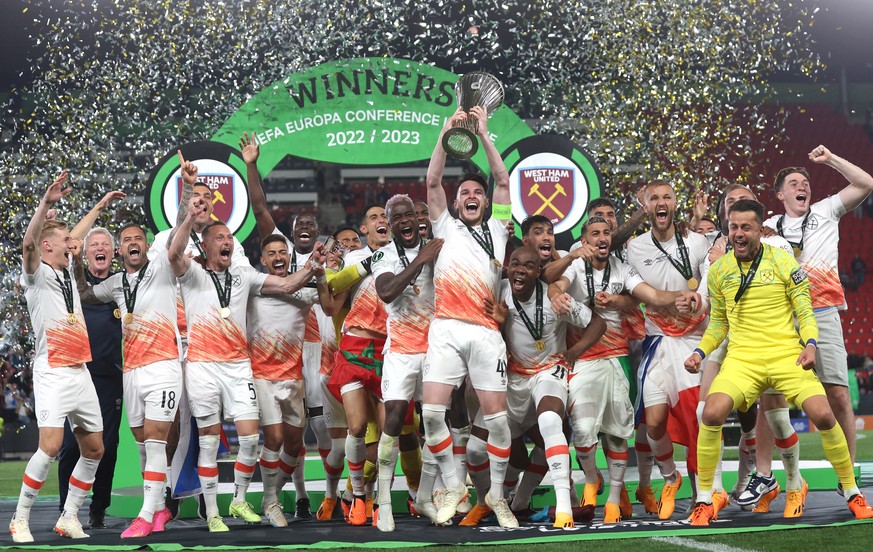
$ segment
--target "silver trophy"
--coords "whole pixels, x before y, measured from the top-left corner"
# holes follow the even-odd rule
[[[461,124],[450,129],[445,132],[442,139],[442,145],[447,154],[453,157],[461,159],[470,159],[477,151],[479,146],[476,134],[478,123],[476,117],[470,114],[471,108],[478,105],[484,108],[489,117],[502,105],[504,98],[503,84],[496,77],[484,72],[473,72],[461,76],[455,86],[455,92],[458,105],[467,113],[467,117]]]

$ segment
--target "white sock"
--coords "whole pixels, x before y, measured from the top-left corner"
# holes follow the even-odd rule
[[[756,470],[756,431],[754,428],[749,432],[742,432],[739,444],[739,463],[737,475],[737,483],[735,487],[740,492],[746,488],[750,479],[751,475]]]
[[[453,446],[453,457],[458,478],[461,482],[465,482],[467,477],[467,462],[466,451],[467,443],[469,439],[472,426],[468,425],[462,428],[450,428]]]
[[[257,451],[259,436],[257,433],[252,435],[238,436],[239,449],[234,466],[234,492],[232,501],[233,505],[246,502],[246,494],[252,478],[257,460]]]
[[[268,449],[264,446],[261,451],[259,463],[263,485],[263,496],[262,503],[266,506],[278,502],[278,490],[277,486],[279,467],[279,452]]]
[[[459,478],[455,464],[452,438],[445,420],[446,407],[442,405],[425,404],[421,407],[424,424],[426,445],[430,450],[439,466],[441,475],[446,486],[453,489],[457,489],[463,484]]]
[[[656,440],[649,436],[648,439],[662,476],[667,483],[674,483],[677,477],[676,465],[673,456],[673,444],[668,434],[665,433],[660,439]]]
[[[484,416],[485,426],[489,433],[487,443],[487,449],[490,465],[490,475],[491,483],[489,492],[493,501],[500,500],[503,496],[503,485],[511,451],[511,434],[509,429],[507,412],[501,412]]]
[[[572,513],[572,505],[570,499],[570,460],[568,444],[563,432],[563,424],[561,416],[554,412],[546,411],[538,415],[538,422],[544,443],[546,459],[552,477],[556,498],[556,512]]]
[[[345,437],[337,438],[331,437],[331,448],[329,453],[324,461],[324,465],[326,474],[326,498],[337,499],[337,493],[338,483],[343,471],[345,460]]]
[[[55,458],[49,456],[44,452],[39,447],[27,463],[24,474],[20,493],[15,515],[16,519],[28,519],[34,501],[47,478],[50,467]]]
[[[164,505],[164,492],[167,468],[166,450],[167,442],[162,440],[147,440],[143,443],[146,454],[146,464],[143,474],[143,506],[138,516],[151,523],[155,511],[159,509],[158,505]]]
[[[207,520],[218,515],[217,499],[218,479],[217,453],[219,445],[219,435],[201,435],[198,439],[200,449],[198,457],[198,475],[201,485],[202,492],[206,509],[206,514]]]
[[[391,436],[386,433],[382,433],[378,446],[377,457],[378,455],[378,504],[382,505],[391,503],[391,487],[393,480],[399,454],[399,438],[396,436]]]
[[[305,470],[305,464],[306,448],[302,447],[297,457],[297,461],[295,469],[292,474],[292,479],[295,489],[295,500],[298,500],[306,498],[308,499],[308,493],[306,489]]]
[[[366,493],[366,485],[364,479],[364,465],[366,457],[366,450],[364,437],[354,437],[349,434],[346,438],[345,450],[349,471],[349,477],[351,481],[353,489],[354,496],[364,496]]]
[[[639,487],[646,488],[651,488],[651,476],[655,462],[655,458],[650,445],[647,435],[647,428],[646,424],[639,424],[635,433],[635,450],[638,462],[639,483]]]
[[[799,470],[799,442],[798,437],[790,421],[789,413],[787,408],[778,408],[766,411],[766,417],[775,439],[775,444],[781,456],[786,476],[786,491],[800,491],[802,486],[802,480]]]
[[[605,454],[607,458],[609,479],[610,484],[608,502],[615,504],[620,504],[620,493],[624,480],[629,453],[626,440],[607,436],[608,446],[605,450]]]
[[[68,494],[64,506],[64,515],[68,517],[76,516],[84,501],[88,495],[93,485],[100,460],[86,458],[81,455],[75,466],[70,478]]]
[[[467,467],[468,473],[477,492],[477,500],[480,505],[485,505],[484,498],[486,493],[489,492],[492,480],[489,473],[490,463],[486,442],[477,436],[473,434],[468,441],[467,446]]]

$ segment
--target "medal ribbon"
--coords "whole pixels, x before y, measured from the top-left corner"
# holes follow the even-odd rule
[[[789,244],[793,247],[803,251],[803,247],[805,232],[807,226],[807,222],[811,213],[811,208],[805,216],[801,225],[801,239],[799,243],[791,242],[789,240]],[[783,231],[783,221],[786,215],[782,214],[777,222],[777,232],[781,237],[785,238]]]
[[[206,257],[206,254],[202,246],[201,241],[197,235],[192,229],[190,236],[194,243],[201,256]]]
[[[131,291],[126,271],[122,273],[122,278],[124,298],[128,314],[133,314],[138,288],[143,278],[142,277],[148,266],[148,261],[141,269],[140,269],[136,284],[132,292]]]
[[[595,297],[596,289],[595,291],[593,272],[593,267],[590,262],[585,262],[586,282],[589,299],[589,306],[594,307]],[[611,269],[609,261],[607,260],[606,266],[603,272],[603,277],[601,283],[601,287],[600,291],[605,291],[607,290],[611,274]]]
[[[524,323],[531,336],[537,341],[542,340],[544,323],[543,302],[543,284],[537,279],[536,286],[536,303],[535,324],[530,318],[516,298],[513,295],[513,303],[520,317]]]
[[[50,267],[60,287],[68,314],[74,314],[74,307],[72,283],[69,271],[65,267],[63,270],[64,279],[62,283],[54,268],[43,260],[42,262]]]
[[[686,281],[692,278],[693,274],[687,249],[680,233],[676,230],[675,235],[677,246],[681,260],[681,264],[668,254],[657,240],[653,233],[651,237],[654,244],[662,253],[664,253],[669,261],[683,277]]]
[[[487,222],[483,222],[480,227],[482,231],[483,236],[481,236],[469,225],[465,223],[464,224],[474,239],[478,244],[488,255],[491,260],[496,260],[494,250],[493,242],[490,231],[488,227]]]
[[[221,308],[227,308],[229,305],[231,293],[231,279],[232,277],[228,269],[225,274],[225,285],[223,289],[216,273],[209,269],[206,269],[210,276],[217,292],[220,305]]]
[[[750,286],[762,259],[764,248],[764,244],[759,244],[759,251],[756,257],[752,263],[747,274],[743,274],[742,267],[739,259],[736,259],[739,272],[741,276],[741,281],[740,286],[735,295],[735,305],[738,304],[741,298]]]
[[[410,263],[406,255],[405,250],[399,242],[395,238],[394,242],[402,265],[404,269],[408,267]],[[411,281],[409,282],[408,286],[414,286],[417,279],[423,269],[422,265],[415,274]],[[423,239],[419,239],[419,248],[424,246],[427,242]]]

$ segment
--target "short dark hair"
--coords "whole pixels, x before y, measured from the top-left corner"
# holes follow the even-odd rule
[[[789,174],[796,173],[802,174],[809,181],[810,176],[807,170],[803,167],[787,167],[782,169],[778,172],[774,181],[774,188],[776,192],[780,192],[784,184],[785,180]]]
[[[600,197],[601,198],[596,198],[590,201],[587,210],[587,214],[589,214],[596,209],[604,206],[612,208],[614,211],[618,209],[617,208],[613,201],[609,200],[608,198]]]
[[[218,226],[223,226],[227,227],[226,223],[219,221],[213,221],[206,225],[201,232],[201,239],[205,241],[209,232],[210,232],[213,227]]]
[[[754,212],[756,216],[756,219],[759,224],[763,224],[764,216],[764,206],[759,202],[755,200],[745,199],[741,199],[734,203],[729,209],[729,213],[736,212]]]
[[[287,246],[287,241],[284,235],[278,234],[270,234],[261,240],[260,246],[260,250],[263,252],[267,245],[276,242],[281,242]]]
[[[359,223],[360,226],[362,226],[366,223],[367,214],[371,209],[376,208],[385,209],[385,205],[374,203],[366,206],[361,212]]]
[[[147,239],[148,234],[145,229],[140,224],[133,222],[128,222],[122,226],[116,231],[115,238],[117,244],[120,245],[121,243],[121,236],[124,231],[130,228],[136,228],[140,230]]]
[[[487,181],[484,176],[478,173],[469,172],[461,175],[458,179],[458,186],[464,182],[469,181],[474,181],[478,183],[482,186],[484,191],[487,193],[489,189]]]
[[[360,237],[360,233],[357,229],[350,226],[342,226],[335,231],[332,235],[335,239],[339,240],[339,234],[347,231],[351,231]]]
[[[551,220],[546,217],[542,215],[532,215],[523,220],[521,226],[521,230],[522,236],[527,236],[532,226],[539,223],[543,224],[547,224],[549,227],[553,227]]]
[[[589,217],[583,225],[581,229],[581,233],[580,235],[585,233],[590,225],[593,224],[600,223],[605,224],[611,228],[609,221],[602,217],[596,216],[592,216],[594,217]]]
[[[701,218],[701,222],[705,221],[710,223],[717,227],[718,225],[716,221],[711,217],[707,216],[705,216]]]

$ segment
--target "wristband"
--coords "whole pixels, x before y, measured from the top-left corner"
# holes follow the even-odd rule
[[[705,357],[706,356],[702,349],[698,348],[695,348],[693,352],[698,354],[701,358],[702,361]]]
[[[505,204],[498,204],[494,203],[496,204],[492,204],[492,218],[499,220],[511,220],[511,215],[512,209],[511,205]]]
[[[809,339],[808,341],[807,339],[806,346],[807,346],[811,345],[817,349],[817,343],[815,339]]]
[[[322,274],[317,275],[315,279],[317,284],[322,284],[322,285],[327,283],[327,279],[325,273],[320,273]]]

